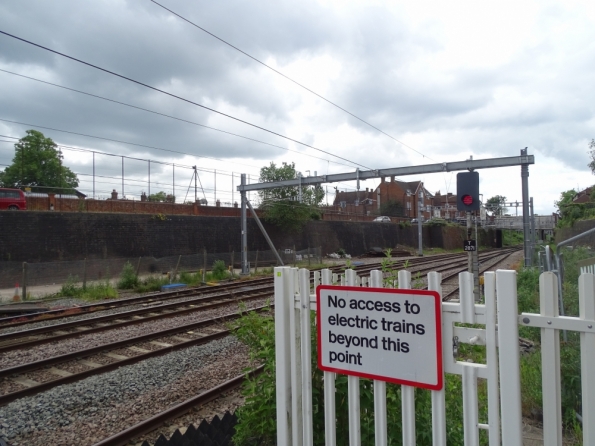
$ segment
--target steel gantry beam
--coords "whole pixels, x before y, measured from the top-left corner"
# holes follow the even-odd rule
[[[296,179],[274,182],[269,182],[249,184],[242,184],[237,187],[238,192],[247,191],[252,191],[291,186],[305,186],[317,184],[372,179],[390,176],[401,176],[469,170],[504,167],[518,166],[534,164],[534,155],[525,155],[509,157],[475,160],[470,160],[447,163],[440,163],[424,165],[371,170],[366,171],[358,170],[352,172],[336,174],[301,177]]]
[[[358,181],[393,176],[421,175],[425,174],[494,168],[521,166],[521,171],[523,195],[523,202],[528,204],[528,166],[535,163],[534,156],[527,154],[526,148],[521,151],[520,156],[494,158],[477,160],[471,159],[463,161],[381,169],[362,171],[358,169],[353,172],[327,175],[318,175],[305,177],[299,176],[295,179],[273,182],[246,184],[244,173],[242,177],[242,182],[237,188],[242,197],[242,274],[250,274],[247,259],[246,192],[285,187],[301,187],[318,184],[351,181]],[[531,263],[528,242],[528,224],[525,224],[525,264]],[[524,221],[528,223],[529,219],[528,210],[524,208]]]

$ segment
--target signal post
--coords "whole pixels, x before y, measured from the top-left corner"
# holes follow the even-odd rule
[[[480,301],[479,278],[479,268],[477,238],[477,229],[475,232],[475,239],[473,236],[472,215],[476,217],[477,213],[476,211],[480,209],[479,190],[479,176],[478,172],[472,171],[467,172],[462,172],[457,174],[457,210],[466,211],[467,229],[467,240],[464,241],[464,250],[468,252],[468,271],[472,273],[474,277],[474,297],[476,302]]]

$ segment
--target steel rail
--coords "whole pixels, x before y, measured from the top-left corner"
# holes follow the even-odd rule
[[[20,398],[33,395],[59,385],[71,383],[87,377],[113,370],[122,366],[128,365],[171,352],[206,343],[219,338],[229,335],[230,330],[221,330],[220,332],[154,350],[98,367],[68,376],[44,382],[28,388],[6,394],[0,396],[0,406]],[[144,342],[152,339],[170,336],[186,331],[216,324],[240,317],[240,313],[232,313],[221,317],[186,325],[172,329],[115,342],[50,358],[0,370],[0,377],[6,377],[40,369],[54,364],[67,362],[100,353],[124,347],[131,344]],[[263,311],[270,308],[266,306],[253,309],[249,311]]]
[[[0,334],[0,343],[4,342],[8,343],[13,340],[63,330],[69,328],[90,326],[101,322],[118,320],[124,318],[132,317],[147,313],[152,313],[178,307],[186,307],[203,302],[200,306],[165,312],[161,314],[134,319],[97,327],[92,327],[76,332],[66,333],[44,338],[12,343],[5,345],[0,345],[0,353],[13,350],[70,338],[86,334],[106,331],[156,320],[169,318],[199,311],[212,309],[234,303],[236,297],[227,300],[209,303],[208,302],[221,297],[217,296],[209,298],[200,298],[196,300],[168,304],[109,315],[26,330],[4,334]],[[247,301],[269,296],[272,296],[271,286],[267,286],[265,290],[250,290],[260,292],[256,295],[244,296],[238,296],[237,300]]]
[[[259,278],[255,279],[223,284],[215,286],[203,286],[171,291],[160,292],[125,298],[105,302],[66,308],[52,310],[2,318],[0,318],[0,329],[10,327],[24,325],[31,322],[30,320],[14,323],[9,322],[20,319],[35,319],[44,316],[44,320],[65,317],[75,316],[82,313],[62,315],[62,314],[76,308],[86,312],[102,311],[115,308],[122,306],[137,304],[146,302],[149,303],[156,300],[167,300],[191,295],[203,296],[209,294],[221,292],[223,293],[231,289],[239,288],[247,286],[254,286],[256,281],[266,283],[272,280],[269,278]],[[50,318],[46,316],[55,316]]]
[[[263,371],[264,366],[261,366],[246,374],[240,375],[217,386],[151,417],[103,440],[92,446],[125,446],[132,440],[137,437],[150,432],[170,420],[185,414],[195,407],[202,405],[214,400],[224,393],[241,386],[245,379],[258,375]]]

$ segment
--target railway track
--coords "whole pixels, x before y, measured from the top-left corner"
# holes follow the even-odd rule
[[[202,345],[227,337],[229,333],[223,323],[237,317],[237,313],[231,311],[224,315],[161,330],[49,357],[42,360],[20,364],[0,370],[0,405],[56,387],[152,358],[198,345]],[[50,327],[26,328],[27,324],[19,324],[21,331],[0,334],[0,356],[10,352],[14,354],[36,346],[92,334],[121,329],[145,323],[218,308],[241,301],[257,301],[273,294],[271,278],[257,281],[245,281],[233,283],[234,287],[219,286],[209,294],[202,290],[198,296],[189,294],[187,302],[175,302],[176,297],[170,297],[173,293],[166,293],[165,300],[161,295],[143,296],[151,298],[145,308],[124,311],[115,315],[100,315],[85,321],[73,321],[69,315],[51,314],[56,324]],[[416,275],[435,270],[443,273],[443,299],[448,300],[456,295],[456,289],[450,289],[450,281],[456,281],[459,271],[467,269],[467,254],[409,259],[407,269]],[[482,272],[517,250],[483,252],[480,258]],[[355,265],[358,275],[367,276],[371,270],[380,268],[379,263],[364,265]],[[393,269],[404,268],[406,261],[394,261]],[[340,273],[345,266],[334,267],[335,272]],[[126,444],[122,443],[97,443],[102,444]],[[263,310],[262,304],[255,309]],[[93,309],[91,313],[101,310]]]
[[[254,287],[272,285],[272,278],[268,277],[227,283],[222,283],[216,286],[203,286],[171,291],[153,293],[141,296],[137,296],[68,308],[63,308],[15,316],[0,318],[0,329],[20,327],[39,320],[47,321],[66,318],[76,318],[82,315],[136,305],[152,305],[166,301],[186,298],[214,296],[218,294],[233,294],[236,290],[241,291],[247,287]],[[446,259],[451,260],[457,258],[466,259],[468,254],[443,254],[426,257],[413,257],[394,261],[392,268],[398,269],[407,268],[414,272],[431,270],[431,268],[422,269],[424,265],[428,267],[437,264]],[[377,262],[360,265],[354,260],[352,268],[365,277],[370,271],[381,267],[381,262]],[[344,265],[328,267],[334,272],[339,273],[345,269]],[[492,254],[499,251],[488,251],[480,253],[480,256]]]

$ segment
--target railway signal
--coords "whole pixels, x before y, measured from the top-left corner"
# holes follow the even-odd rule
[[[479,176],[478,172],[462,172],[457,174],[457,210],[462,211],[474,211],[480,209],[479,190]]]

